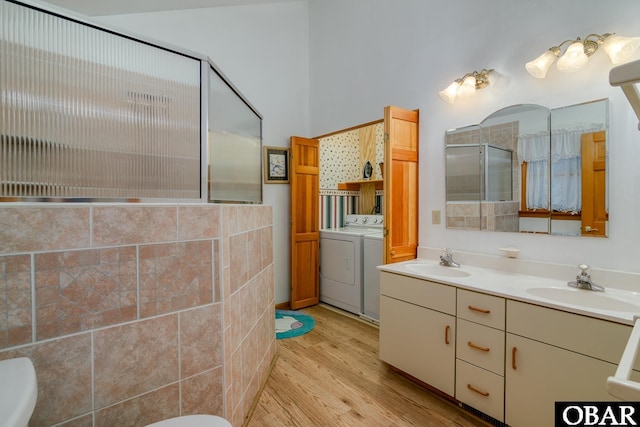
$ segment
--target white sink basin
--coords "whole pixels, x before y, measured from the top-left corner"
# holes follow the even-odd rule
[[[37,396],[37,383],[35,370],[33,364],[30,359],[23,357],[0,361],[0,424],[4,427],[22,427],[27,425],[35,407]]]
[[[568,287],[564,288],[548,287],[550,288],[535,288],[527,289],[527,292],[533,295],[557,302],[567,303],[578,306],[582,306],[595,309],[624,312],[634,312],[640,314],[640,305],[633,304],[625,301],[607,296],[606,292],[599,292]]]
[[[464,271],[459,268],[453,267],[447,267],[438,265],[434,265],[425,263],[409,263],[404,265],[407,270],[414,273],[423,274],[428,276],[451,277],[468,277],[470,274]]]

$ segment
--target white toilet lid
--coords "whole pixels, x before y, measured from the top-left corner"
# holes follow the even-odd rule
[[[225,419],[218,416],[210,415],[188,415],[164,420],[159,422],[148,425],[147,427],[232,427],[230,423]]]

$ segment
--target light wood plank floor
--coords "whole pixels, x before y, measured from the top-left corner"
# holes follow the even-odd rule
[[[368,427],[387,426],[487,426],[484,422],[461,410],[454,404],[409,381],[391,370],[378,357],[378,329],[360,320],[346,316],[323,306],[314,306],[301,311],[313,316],[316,322],[315,328],[305,335],[278,341],[279,356],[249,421],[246,427],[317,426],[364,426]]]

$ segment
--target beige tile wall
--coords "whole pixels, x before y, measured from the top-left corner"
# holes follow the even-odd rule
[[[237,427],[242,424],[275,356],[272,212],[268,206],[197,205],[7,204],[0,207],[0,359],[25,356],[33,360],[38,378],[38,400],[30,426],[140,426],[180,414],[207,413],[225,416]]]
[[[224,206],[221,213],[222,223],[223,264],[224,332],[225,348],[224,361],[226,384],[225,390],[227,415],[233,426],[241,426],[247,415],[264,379],[268,373],[271,362],[276,353],[274,310],[275,301],[273,267],[273,238],[271,225],[273,221],[271,209],[256,209],[251,206]]]

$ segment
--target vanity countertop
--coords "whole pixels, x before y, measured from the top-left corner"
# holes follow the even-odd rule
[[[413,260],[379,266],[379,270],[432,281],[470,290],[499,296],[510,299],[534,304],[629,325],[633,325],[635,315],[640,315],[640,292],[610,287],[604,282],[605,292],[599,292],[572,288],[567,285],[569,280],[561,280],[520,273],[497,270],[463,264],[460,268],[440,266],[436,260],[418,258]]]

